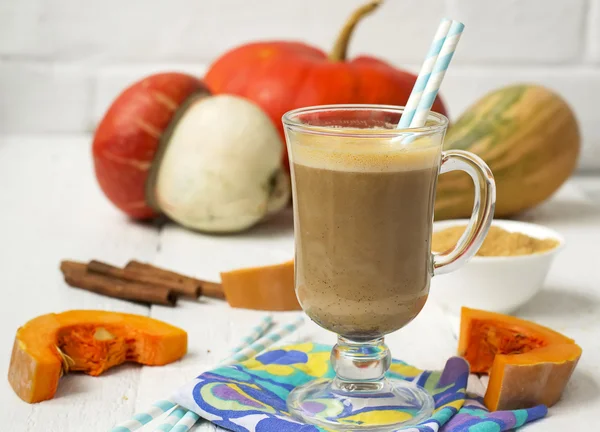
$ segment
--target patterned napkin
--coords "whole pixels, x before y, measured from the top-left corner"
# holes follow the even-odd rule
[[[178,390],[173,398],[175,402],[219,426],[237,432],[298,432],[321,431],[325,429],[302,423],[290,417],[286,407],[286,397],[295,387],[317,378],[335,376],[329,361],[331,346],[309,343],[282,347],[267,351],[254,358],[235,365],[220,367],[212,371],[204,373]],[[545,416],[548,409],[542,405],[530,409],[522,410],[489,412],[483,405],[480,398],[464,396],[469,372],[468,362],[459,357],[452,357],[447,362],[443,371],[423,371],[395,359],[387,376],[414,382],[427,390],[433,396],[436,408],[432,416],[416,426],[399,429],[406,432],[499,432],[509,430]]]

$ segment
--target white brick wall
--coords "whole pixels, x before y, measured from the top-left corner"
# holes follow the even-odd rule
[[[587,0],[448,0],[450,4],[450,13],[468,26],[468,34],[461,40],[460,51],[462,60],[475,64],[496,63],[523,64],[523,63],[552,64],[577,63],[580,59],[585,44],[584,33]]]
[[[226,49],[251,40],[264,39],[300,39],[329,50],[340,27],[352,9],[365,0],[124,0],[0,0],[0,134],[77,133],[91,131],[113,98],[126,86],[140,77],[159,70],[176,69],[201,75],[209,63]],[[350,51],[352,55],[367,52],[413,70],[417,71],[440,17],[449,16],[465,21],[467,28],[442,90],[454,118],[489,89],[516,82],[539,82],[558,91],[572,104],[580,120],[584,134],[584,156],[581,161],[582,170],[600,169],[600,35],[600,0],[387,0],[380,11],[363,22],[357,30]]]
[[[10,61],[0,61],[0,133],[71,133],[89,129],[92,121],[90,116],[92,104],[91,94],[93,79],[82,67],[49,63],[34,63],[8,60]]]
[[[590,0],[590,6],[588,24],[588,53],[589,59],[593,61],[597,64],[600,64],[600,0]]]

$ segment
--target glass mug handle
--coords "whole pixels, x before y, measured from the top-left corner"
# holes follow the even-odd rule
[[[489,167],[481,158],[470,152],[458,150],[442,152],[440,174],[458,170],[466,172],[472,179],[475,187],[474,205],[468,226],[455,247],[451,251],[433,255],[433,272],[434,276],[454,271],[463,265],[476,253],[483,242],[493,218],[496,196],[496,189],[493,175]]]

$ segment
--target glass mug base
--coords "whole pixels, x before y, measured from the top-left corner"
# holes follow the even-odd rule
[[[382,431],[395,430],[401,427],[416,425],[430,417],[434,409],[434,399],[422,387],[407,381],[386,379],[375,382],[345,382],[338,379],[320,379],[308,383],[293,390],[289,395],[287,401],[288,411],[298,420],[328,429],[350,431]]]

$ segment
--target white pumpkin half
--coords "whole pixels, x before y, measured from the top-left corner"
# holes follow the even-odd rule
[[[245,230],[259,222],[269,215],[282,209],[289,201],[290,194],[289,177],[282,167],[282,144],[279,134],[269,118],[258,106],[242,98],[229,95],[218,95],[192,99],[179,118],[173,121],[169,130],[164,135],[147,183],[147,199],[150,205],[185,227],[196,230],[215,233],[227,233]]]

